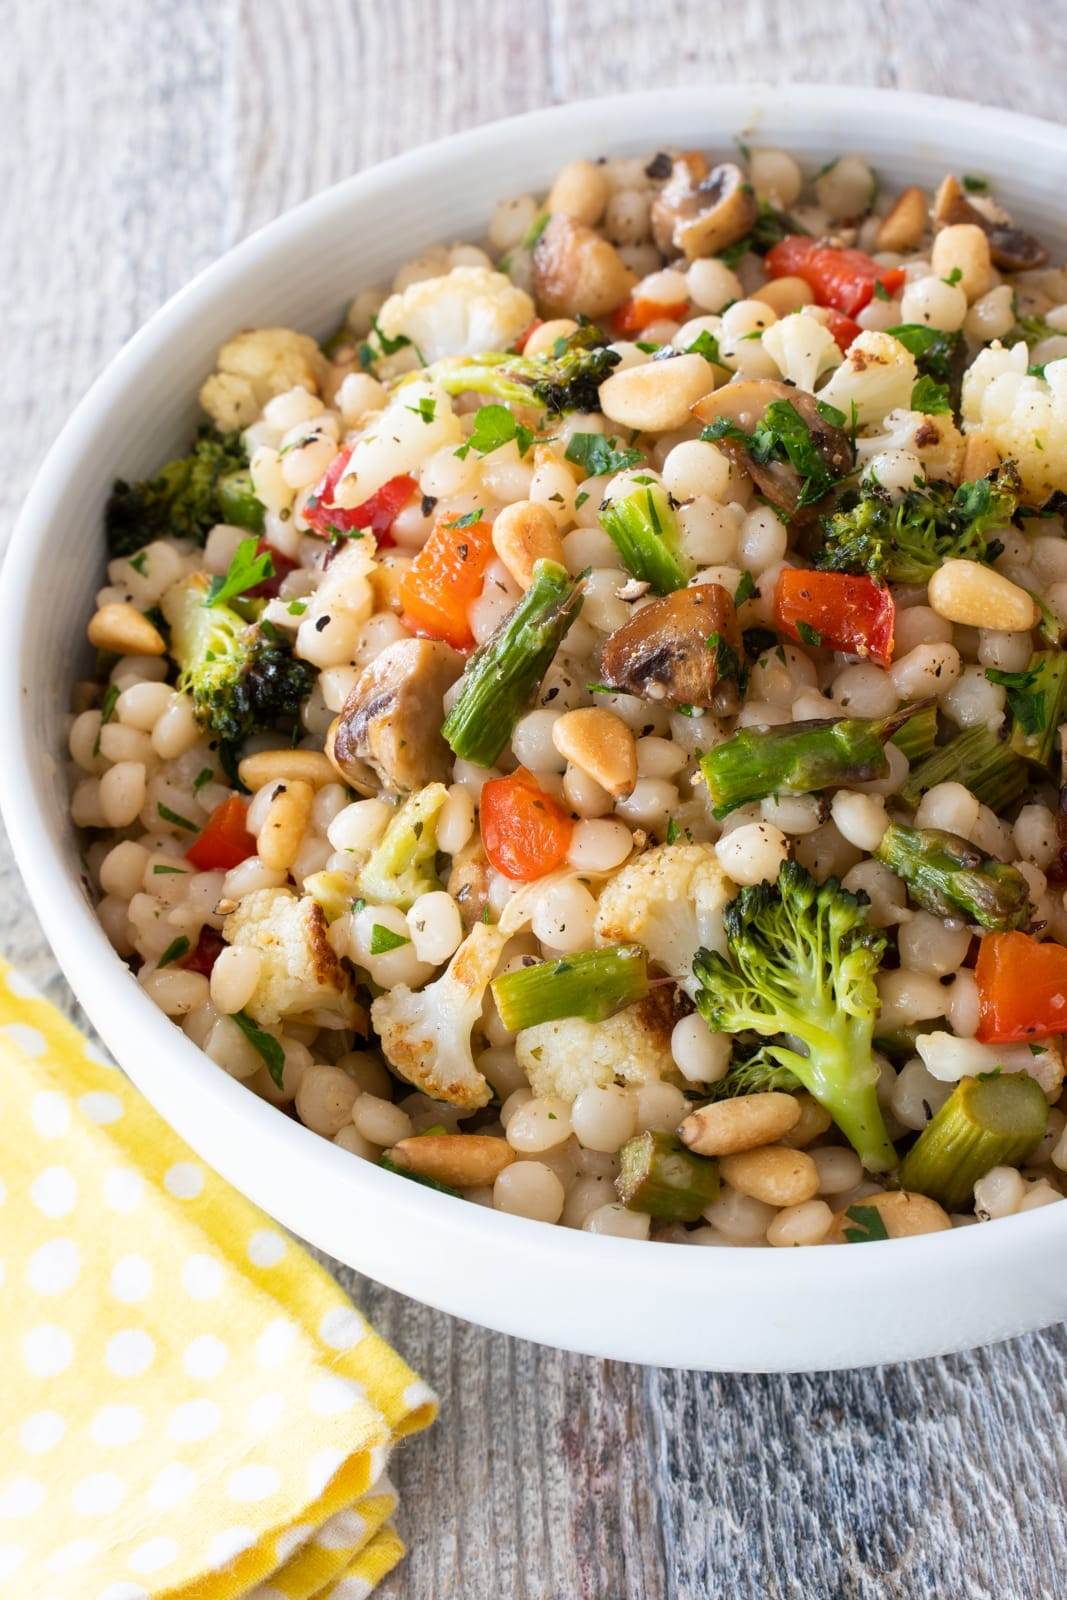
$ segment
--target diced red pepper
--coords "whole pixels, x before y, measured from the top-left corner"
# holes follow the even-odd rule
[[[620,338],[633,339],[653,323],[660,320],[682,321],[688,315],[689,300],[668,304],[641,297],[630,297],[612,314],[612,329]]]
[[[197,943],[177,964],[185,970],[197,972],[209,978],[217,958],[227,946],[219,932],[205,924],[201,930]]]
[[[862,330],[859,324],[844,313],[828,307],[826,311],[826,319],[825,324],[833,336],[842,352],[847,352],[852,342]]]
[[[483,786],[479,805],[481,838],[488,860],[495,869],[510,879],[525,882],[540,878],[562,864],[569,848],[574,824],[567,812],[549,795],[542,790],[531,773],[521,767],[508,776],[487,781]]]
[[[243,598],[255,598],[272,599],[277,597],[282,583],[287,576],[298,567],[299,563],[293,560],[270,544],[267,540],[260,538],[256,546],[256,555],[269,554],[274,570],[273,575],[244,592]]]
[[[981,939],[975,971],[979,1005],[979,1019],[976,1036],[980,1042],[999,1044],[1046,1037],[1067,1031],[1067,948],[1055,942],[1040,941],[1020,931],[987,934]]]
[[[443,518],[437,525],[402,577],[399,588],[403,622],[414,632],[444,641],[460,651],[473,648],[474,640],[468,620],[469,607],[481,592],[485,571],[494,555],[490,524],[484,521],[469,524]]]
[[[850,653],[869,659],[885,669],[892,659],[895,607],[890,590],[869,577],[789,568],[782,568],[775,591],[774,612],[775,628],[802,643]]]
[[[232,794],[213,810],[202,831],[186,851],[186,858],[200,871],[227,871],[256,853],[256,839],[247,831],[247,804],[236,794]]]
[[[833,308],[852,318],[872,300],[876,283],[881,283],[890,298],[895,298],[905,283],[905,272],[899,268],[883,268],[864,252],[853,248],[840,248],[822,244],[805,235],[790,235],[771,248],[764,258],[764,265],[770,277],[796,276],[810,285],[818,304]]]
[[[341,451],[335,458],[306,502],[303,514],[310,528],[322,537],[328,538],[335,534],[344,535],[369,527],[381,548],[389,547],[393,542],[390,531],[397,514],[407,505],[417,491],[417,480],[407,475],[399,475],[389,480],[364,502],[354,507],[338,507],[334,501],[336,487],[351,455],[351,447]]]
[[[518,354],[522,354],[528,341],[539,328],[544,325],[544,319],[535,317],[519,336],[512,347],[513,351]]]

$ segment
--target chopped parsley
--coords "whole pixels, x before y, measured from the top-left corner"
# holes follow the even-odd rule
[[[483,514],[483,508],[479,507],[461,517],[451,522],[450,526],[456,529],[464,529],[475,525],[481,521]]]
[[[734,604],[737,608],[746,601],[758,595],[759,593],[751,571],[744,569],[733,595]]]
[[[888,334],[897,339],[915,358],[920,375],[924,375],[943,383],[949,382],[952,376],[951,367],[953,357],[962,349],[963,341],[960,332],[950,333],[921,324],[909,323],[896,326],[887,330]]]
[[[685,353],[689,354],[693,353],[701,355],[711,364],[722,364],[718,340],[709,330],[704,329],[691,344],[686,347]]]
[[[190,950],[190,940],[185,936],[179,936],[173,940],[160,957],[157,963],[157,970],[181,959]]]
[[[1040,664],[1018,671],[1007,671],[988,667],[984,673],[988,681],[1006,689],[1009,709],[1015,725],[1026,735],[1040,734],[1045,724],[1046,714],[1046,687],[1036,687],[1043,676]]]
[[[822,646],[822,635],[807,622],[801,620],[796,623],[798,635],[802,642],[810,647],[816,648]]]
[[[307,610],[307,602],[298,599],[294,599],[288,603],[287,610],[289,614],[296,616],[302,616]]]
[[[968,174],[964,174],[962,178],[962,185],[967,193],[987,193],[990,187],[989,181],[982,177]]]
[[[100,729],[110,722],[113,718],[120,691],[116,685],[112,684],[108,687],[101,705],[101,712]],[[100,731],[98,730],[93,747],[93,756],[100,754],[101,743]]]
[[[231,1014],[231,1019],[240,1029],[248,1041],[256,1050],[265,1062],[272,1080],[279,1089],[283,1088],[284,1052],[280,1043],[273,1035],[259,1028],[243,1010]]]
[[[381,955],[400,948],[411,942],[409,938],[399,935],[389,928],[378,923],[372,925],[369,947],[369,953],[373,956]]]
[[[534,441],[533,431],[517,421],[506,406],[496,403],[483,406],[475,413],[473,428],[468,440],[453,453],[459,458],[464,460],[472,449],[484,456],[497,450],[514,440],[517,446],[520,457],[527,453]]]
[[[855,1226],[843,1229],[844,1241],[850,1244],[883,1240],[889,1237],[885,1223],[878,1209],[872,1206],[857,1204],[847,1207],[846,1216]]]
[[[910,404],[912,410],[932,414],[948,413],[952,410],[948,387],[925,375],[919,378],[913,387]]]
[[[185,875],[188,869],[178,866],[174,866],[161,864],[157,864],[152,869],[153,875],[170,875],[172,874]]]
[[[259,541],[255,535],[241,541],[230,563],[225,576],[213,576],[203,605],[211,607],[228,603],[275,575],[274,565],[269,552],[257,553]]]
[[[617,473],[638,464],[642,458],[640,452],[629,448],[617,448],[617,440],[598,433],[574,433],[565,452],[566,459],[581,467],[587,477],[600,476]]]
[[[194,793],[198,793],[204,786],[212,781],[214,777],[213,769],[205,766],[197,775],[193,782],[193,789]]]
[[[147,551],[142,549],[129,558],[129,565],[142,577],[146,575],[148,557]]]
[[[719,632],[715,631],[708,635],[705,642],[706,649],[715,654],[716,679],[720,681],[727,678],[739,678],[741,674],[741,663],[738,653]],[[701,714],[698,710],[696,714]]]
[[[184,817],[162,803],[157,803],[157,811],[162,819],[183,830],[196,833],[200,831],[200,825]]]
[[[950,272],[942,280],[947,286],[957,286],[963,278],[962,269],[957,266],[952,268]]]
[[[756,463],[761,464],[777,461],[790,464],[803,480],[796,510],[818,503],[840,480],[835,477],[820,454],[809,428],[790,400],[774,400],[768,407],[751,435],[727,418],[720,418],[702,431],[700,438],[714,442],[727,438],[739,442]],[[843,415],[831,407],[826,407],[832,412],[844,421]]]
[[[435,420],[436,400],[431,396],[425,396],[420,398],[416,406],[407,406],[406,409],[416,415],[420,416],[425,424],[430,424]]]
[[[892,298],[881,279],[876,279],[874,285],[874,298],[883,302],[887,302]]]

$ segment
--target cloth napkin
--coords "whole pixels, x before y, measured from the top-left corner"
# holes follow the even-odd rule
[[[395,1439],[428,1426],[437,1412],[433,1392],[371,1328],[331,1278],[309,1255],[195,1157],[112,1065],[11,967],[0,962],[0,1595],[26,1600],[363,1600],[404,1552],[390,1519],[398,1498],[385,1473]]]

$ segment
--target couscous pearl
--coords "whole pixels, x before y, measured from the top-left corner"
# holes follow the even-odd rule
[[[612,810],[614,803],[612,796],[599,784],[580,768],[568,764],[563,781],[563,793],[567,802],[580,818],[590,819],[603,817]]]
[[[124,761],[113,766],[99,779],[99,803],[107,826],[114,828],[123,828],[133,823],[144,805],[146,790],[146,773],[144,765],[138,762]]]
[[[904,323],[919,323],[947,332],[955,332],[962,328],[968,312],[967,298],[962,288],[932,274],[907,283],[902,296],[901,313]]]
[[[925,480],[925,474],[920,458],[912,452],[899,449],[892,449],[877,452],[867,463],[862,473],[863,481],[876,483],[895,499]]]
[[[437,840],[439,850],[454,857],[466,845],[474,830],[475,818],[474,800],[469,791],[460,784],[453,784],[449,788],[447,797],[438,816]]]
[[[507,1141],[515,1151],[535,1154],[550,1150],[562,1144],[571,1137],[571,1118],[569,1106],[557,1097],[533,1098],[517,1109],[509,1119],[506,1131]]]
[[[879,975],[878,985],[881,1007],[879,1026],[885,1033],[945,1015],[946,993],[934,975],[903,969],[883,972]]]
[[[688,1113],[689,1103],[680,1089],[673,1085],[660,1082],[645,1084],[636,1091],[636,1105],[637,1127],[639,1131],[650,1130],[673,1132]]]
[[[903,924],[898,931],[898,946],[902,966],[939,977],[956,972],[966,955],[970,944],[971,936],[969,929],[962,921],[954,925],[926,911],[917,910],[907,923]]]
[[[639,778],[630,794],[616,803],[615,810],[627,823],[659,832],[664,830],[671,814],[678,805],[678,788],[662,779]]]
[[[724,499],[730,480],[730,465],[728,459],[716,445],[710,441],[688,440],[672,446],[663,463],[662,473],[664,485],[675,499],[682,502],[704,495],[714,502]]]
[[[698,565],[731,562],[736,558],[741,515],[732,506],[719,504],[704,494],[683,504],[677,513],[681,536],[681,549],[687,558]]]
[[[540,773],[563,773],[566,765],[565,758],[559,754],[553,742],[552,731],[555,724],[559,719],[559,714],[550,709],[540,709],[529,712],[516,723],[512,735],[511,748],[517,761],[530,770]]]
[[[853,717],[884,717],[892,713],[899,703],[898,694],[890,674],[868,661],[846,666],[833,680],[833,698],[839,707]]]
[[[493,1186],[493,1204],[496,1209],[535,1220],[551,1223],[557,1222],[562,1214],[565,1200],[565,1190],[559,1179],[551,1169],[540,1161],[515,1161],[500,1173]]]
[[[884,803],[880,797],[852,792],[847,790],[837,790],[831,802],[831,814],[834,822],[843,837],[858,848],[871,853],[876,849],[888,825],[888,819]]]
[[[780,1209],[769,1225],[766,1235],[769,1244],[777,1248],[806,1246],[818,1244],[824,1239],[833,1223],[833,1213],[829,1205],[817,1198]]]
[[[648,1240],[652,1219],[647,1215],[629,1210],[617,1202],[600,1206],[588,1214],[582,1224],[583,1231],[624,1238]]]
[[[149,858],[149,852],[143,845],[132,840],[125,840],[112,847],[102,860],[99,870],[100,886],[106,895],[113,895],[127,900],[140,890]]]
[[[259,951],[249,947],[227,946],[218,956],[211,972],[210,987],[212,1002],[220,1013],[231,1015],[244,1009],[254,994],[261,975],[262,961]]]
[[[921,1130],[949,1096],[955,1086],[950,1082],[942,1082],[932,1076],[919,1058],[913,1058],[904,1065],[897,1076],[889,1102],[890,1111],[904,1127],[913,1131]]]
[[[733,302],[740,300],[745,296],[741,282],[736,273],[714,258],[702,258],[691,263],[686,273],[686,283],[689,296],[696,305],[710,312],[720,312]]]
[[[363,1092],[352,1103],[351,1119],[358,1132],[370,1143],[384,1147],[390,1146],[411,1136],[414,1131],[412,1121],[405,1111],[389,1101],[374,1094]]]
[[[767,1229],[775,1214],[775,1208],[753,1197],[742,1194],[724,1185],[718,1198],[706,1207],[702,1215],[732,1243],[752,1243],[765,1237]]]
[[[743,825],[718,841],[715,850],[722,868],[735,883],[745,886],[777,879],[779,868],[788,855],[788,842],[781,830],[769,824],[760,822]]]
[[[858,1185],[863,1179],[863,1168],[859,1157],[850,1149],[834,1147],[810,1150],[809,1154],[816,1165],[819,1183],[818,1193],[823,1195],[844,1193]]]
[[[301,1121],[315,1132],[331,1138],[351,1120],[353,1107],[359,1094],[358,1086],[339,1067],[327,1065],[313,1065],[304,1073],[296,1095],[296,1109]]]
[[[1060,846],[1057,819],[1046,805],[1030,804],[1022,807],[1014,824],[1013,837],[1016,848],[1023,859],[1043,869],[1049,868],[1057,858]]]
[[[156,723],[171,704],[174,691],[162,683],[136,683],[121,692],[115,706],[115,714],[120,723],[150,733]]]
[[[334,851],[366,851],[372,849],[378,842],[395,813],[394,808],[383,801],[374,798],[356,801],[346,806],[330,822],[327,829],[327,838]]]
[[[155,970],[142,979],[142,986],[160,1009],[170,1016],[177,1017],[184,1016],[205,1003],[208,998],[208,981],[202,974],[168,967],[161,970]]]
[[[915,822],[918,827],[942,829],[969,838],[978,821],[980,807],[977,798],[961,784],[950,781],[933,786],[923,795],[916,810]]]
[[[538,899],[531,921],[532,931],[542,943],[559,952],[574,952],[592,945],[596,902],[588,889],[580,881],[566,880],[544,890]]]
[[[894,688],[901,700],[908,701],[931,696],[939,697],[947,692],[959,677],[962,665],[959,651],[950,644],[919,645],[905,655],[896,659],[889,673]]]
[[[769,507],[759,507],[746,515],[742,524],[737,547],[737,560],[757,578],[764,572],[784,558],[787,546],[787,530],[779,518]]]
[[[446,962],[458,947],[463,937],[463,930],[459,907],[445,890],[435,890],[419,896],[414,902],[406,916],[416,954],[420,960],[436,965]]]
[[[1026,1182],[1015,1168],[1002,1166],[994,1168],[976,1182],[974,1189],[974,1199],[976,1214],[981,1218],[996,1219],[1014,1214],[1018,1210],[1026,1192]]]
[[[686,752],[670,739],[652,735],[637,740],[636,747],[638,774],[642,777],[665,778],[673,777],[687,765]]]
[[[622,863],[632,851],[633,836],[629,828],[621,821],[605,818],[584,820],[575,824],[567,857],[568,864],[580,872],[609,872]]]
[[[636,1108],[633,1095],[629,1091],[616,1086],[592,1086],[581,1091],[571,1107],[571,1122],[574,1133],[580,1144],[590,1149],[611,1153],[617,1151],[636,1130]]]
[[[894,648],[898,659],[907,654],[920,645],[952,643],[953,637],[953,625],[926,605],[917,605],[899,608],[896,614],[894,628]]]

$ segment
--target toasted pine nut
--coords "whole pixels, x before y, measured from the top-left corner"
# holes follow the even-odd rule
[[[700,1155],[724,1156],[774,1143],[796,1126],[800,1118],[800,1108],[795,1098],[780,1092],[772,1091],[739,1097],[704,1106],[690,1114],[680,1125],[678,1132],[684,1143]]]
[[[632,731],[616,714],[602,707],[587,707],[566,713],[556,720],[552,728],[553,743],[560,755],[584,772],[616,799],[632,792],[637,780],[637,761],[636,742]]]
[[[855,1206],[870,1207],[878,1212],[891,1239],[948,1230],[952,1226],[949,1216],[937,1202],[924,1195],[906,1191],[888,1191],[864,1196]],[[848,1215],[849,1207],[835,1213],[834,1222],[825,1240],[829,1244],[846,1243],[845,1229],[857,1229],[863,1232],[861,1221]]]
[[[370,579],[378,610],[387,610],[400,614],[404,608],[400,587],[404,575],[411,564],[411,558],[391,551],[378,553]]]
[[[492,1184],[501,1171],[516,1159],[515,1153],[504,1139],[487,1135],[467,1134],[424,1135],[402,1139],[390,1150],[390,1157],[396,1164],[408,1170],[458,1188],[469,1188]]]
[[[614,372],[600,387],[599,394],[602,411],[612,422],[638,431],[663,432],[681,428],[691,421],[690,408],[715,387],[715,369],[699,354],[685,354],[667,361],[654,361]]]
[[[804,279],[792,276],[785,276],[768,282],[753,292],[750,298],[768,304],[781,318],[814,303],[814,292]]]
[[[965,435],[965,448],[961,472],[961,482],[971,482],[987,475],[999,465],[1001,460],[1000,452],[988,435],[978,429]]]
[[[1037,605],[1026,591],[989,567],[970,560],[954,559],[945,562],[931,578],[928,587],[928,604],[940,616],[954,623],[1005,632],[1023,632],[1034,627],[1038,619]]]
[[[557,318],[545,322],[530,335],[523,347],[523,355],[531,356],[551,354],[557,340],[561,338],[568,338],[578,329],[578,324],[569,318]]]
[[[807,1092],[801,1092],[794,1096],[800,1108],[800,1118],[795,1127],[783,1138],[782,1143],[794,1149],[803,1149],[815,1139],[828,1131],[832,1123],[831,1115]]]
[[[927,199],[922,189],[916,186],[909,186],[898,197],[893,207],[883,220],[876,239],[876,248],[880,251],[905,252],[912,250],[919,244],[927,225],[928,216]]]
[[[127,602],[111,602],[101,607],[90,620],[87,631],[89,641],[95,648],[121,655],[159,656],[165,653],[166,647],[162,635],[143,613]]]
[[[969,303],[983,295],[994,282],[989,239],[981,227],[972,223],[956,223],[941,229],[934,238],[931,253],[931,266],[936,275],[948,278],[956,271],[961,275],[956,280],[964,292]]]
[[[314,796],[313,788],[305,782],[295,781],[281,785],[269,803],[257,843],[259,857],[267,867],[286,872],[291,866],[299,849],[308,821]]]
[[[273,782],[299,782],[317,788],[336,781],[335,769],[324,753],[312,750],[295,749],[290,747],[258,752],[243,759],[238,768],[241,781],[251,790],[256,791]]]
[[[782,1145],[768,1145],[760,1148],[724,1156],[720,1164],[721,1177],[733,1188],[741,1193],[778,1207],[797,1205],[813,1197],[818,1192],[818,1173],[814,1161],[802,1151],[789,1149]]]
[[[504,507],[495,518],[492,529],[492,542],[496,553],[518,585],[525,591],[531,585],[535,562],[544,559],[564,564],[564,556],[561,537],[555,519],[545,504],[528,500],[521,500]]]

